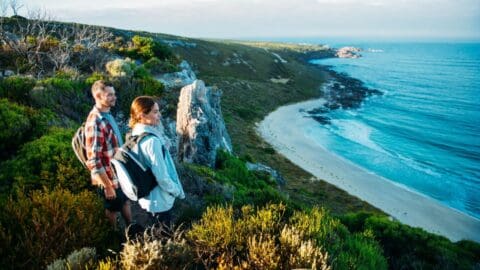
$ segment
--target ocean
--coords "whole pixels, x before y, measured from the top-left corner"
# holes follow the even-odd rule
[[[305,132],[321,146],[373,173],[388,179],[406,188],[420,193],[439,201],[443,204],[480,219],[480,43],[454,43],[365,42],[337,43],[332,42],[327,45],[337,48],[348,45],[362,48],[362,57],[357,59],[333,59],[312,60],[316,64],[327,65],[335,71],[344,73],[363,82],[367,87],[380,90],[384,95],[368,97],[359,109],[330,111],[327,115],[331,120],[331,124],[323,125],[317,122],[315,128],[305,126]]]

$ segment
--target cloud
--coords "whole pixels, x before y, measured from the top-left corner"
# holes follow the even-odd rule
[[[200,37],[257,37],[284,36],[324,36],[328,35],[345,36],[456,36],[473,36],[480,40],[480,29],[477,24],[480,20],[480,0],[474,0],[347,0],[198,0],[163,0],[159,1],[147,0],[136,1],[126,0],[107,1],[95,0],[83,0],[79,1],[67,0],[60,1],[52,0],[30,0],[31,3],[43,3],[55,16],[62,20],[104,25],[122,28]]]

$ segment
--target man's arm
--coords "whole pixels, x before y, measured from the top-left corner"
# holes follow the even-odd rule
[[[92,180],[96,183],[101,183],[105,190],[105,195],[107,199],[114,199],[116,196],[115,189],[113,184],[111,180],[110,180],[105,172],[101,173],[93,173],[92,176]]]
[[[87,166],[90,170],[93,184],[104,186],[105,190],[107,198],[108,198],[107,194],[111,194],[113,191],[113,196],[115,195],[113,183],[106,173],[103,160],[103,146],[105,142],[105,137],[103,134],[99,123],[95,122],[96,123],[87,123],[85,135],[86,139],[87,161]]]

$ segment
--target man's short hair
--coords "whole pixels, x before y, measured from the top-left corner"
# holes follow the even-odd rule
[[[95,96],[95,93],[99,91],[105,91],[107,87],[113,87],[113,85],[109,82],[102,80],[98,80],[93,83],[91,90],[92,95]]]

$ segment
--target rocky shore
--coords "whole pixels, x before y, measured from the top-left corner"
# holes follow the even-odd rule
[[[323,86],[323,90],[325,102],[321,107],[316,108],[306,111],[309,117],[310,117],[322,124],[330,124],[330,118],[326,114],[331,111],[339,109],[358,109],[365,99],[373,95],[382,95],[382,92],[376,89],[372,89],[365,86],[362,81],[351,77],[343,73],[339,73],[326,68],[330,78],[330,82]]]

